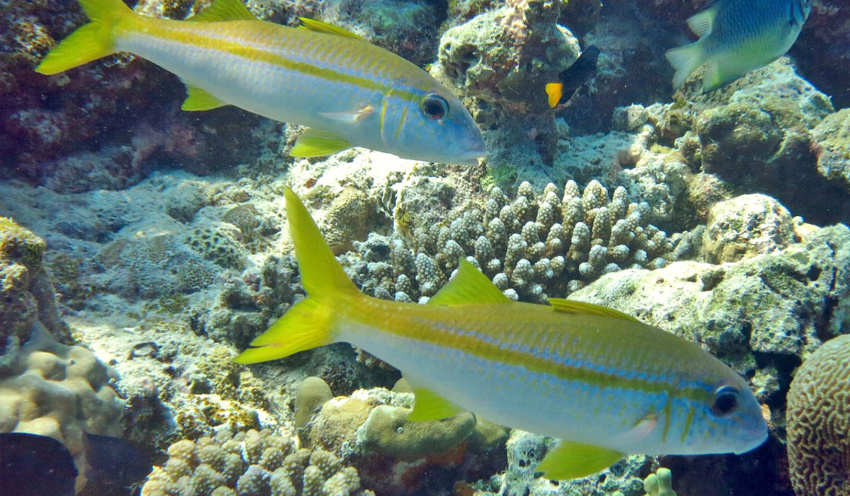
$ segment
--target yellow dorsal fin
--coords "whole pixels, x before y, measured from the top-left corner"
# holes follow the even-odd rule
[[[228,105],[228,103],[222,101],[205,90],[201,88],[187,84],[187,97],[181,108],[185,111],[201,111],[213,109]]]
[[[362,41],[367,41],[362,37],[343,28],[320,21],[304,17],[299,18],[302,23],[302,28],[321,33],[332,34],[355,39]]]
[[[428,301],[428,305],[444,305],[448,306],[481,303],[508,303],[513,301],[503,294],[488,278],[464,258],[460,258],[458,271],[443,288],[442,288]]]
[[[452,403],[433,392],[424,388],[419,388],[414,386],[413,390],[415,397],[415,401],[413,410],[407,418],[407,420],[416,421],[427,421],[443,419],[457,414],[464,411]]]
[[[641,321],[631,316],[613,309],[599,305],[588,303],[557,298],[549,298],[548,301],[555,311],[576,314],[594,315],[610,317],[633,322],[639,322]]]
[[[196,22],[216,22],[242,20],[260,20],[252,14],[241,0],[215,0],[212,4],[201,12],[186,20]]]
[[[556,107],[560,100],[563,95],[563,83],[547,83],[545,87],[546,92],[548,96],[548,105],[552,108]]]
[[[536,472],[542,472],[544,477],[553,480],[563,480],[579,478],[596,473],[610,466],[625,456],[625,454],[611,449],[567,441],[560,441],[553,450],[548,453],[536,468]]]
[[[351,147],[350,143],[344,139],[330,133],[309,128],[296,140],[294,145],[290,151],[290,155],[296,157],[317,157],[329,155]]]
[[[716,5],[698,13],[687,19],[687,23],[690,29],[698,36],[702,38],[710,34],[713,28],[713,24],[717,15],[718,10],[718,6]]]

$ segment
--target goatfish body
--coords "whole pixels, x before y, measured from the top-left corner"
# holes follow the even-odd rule
[[[217,0],[202,12],[186,21],[149,18],[137,15],[120,0],[78,0],[92,22],[80,27],[51,51],[35,70],[43,74],[55,74],[117,52],[129,52],[148,60],[177,75],[187,86],[188,96],[182,109],[196,111],[232,105],[269,118],[310,127],[289,152],[295,156],[324,156],[356,145],[412,159],[459,164],[473,164],[486,152],[480,130],[458,98],[419,67],[340,28],[309,19],[302,19],[305,29],[287,27],[257,19],[239,0]]]
[[[234,360],[239,363],[253,363],[281,358],[305,350],[341,341],[357,345],[399,369],[414,389],[415,401],[409,420],[436,420],[467,410],[500,424],[562,439],[536,469],[552,480],[575,478],[598,472],[629,453],[703,454],[751,451],[767,438],[767,428],[758,403],[745,381],[735,372],[695,344],[604,306],[550,298],[550,306],[513,302],[469,262],[461,258],[459,269],[449,282],[424,305],[381,300],[360,293],[337,262],[305,207],[289,188],[285,188],[286,210],[303,284],[309,296],[300,301]]]
[[[688,19],[688,25],[700,38],[697,42],[667,51],[666,57],[676,71],[673,82],[674,89],[680,87],[692,73],[705,64],[702,89],[704,93],[720,88],[751,71],[768,64],[786,53],[795,42],[811,10],[811,0],[718,0],[712,6]]]

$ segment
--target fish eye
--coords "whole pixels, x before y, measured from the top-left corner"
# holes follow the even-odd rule
[[[449,110],[449,105],[447,100],[443,97],[437,94],[428,94],[422,100],[420,106],[424,115],[430,119],[435,120],[441,119],[447,115]]]
[[[711,408],[712,413],[716,416],[721,417],[729,414],[736,410],[739,400],[740,393],[738,389],[731,386],[725,385],[720,387],[716,390]]]

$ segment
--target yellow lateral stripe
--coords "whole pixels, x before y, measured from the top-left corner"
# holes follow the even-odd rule
[[[599,387],[616,387],[650,393],[665,393],[671,396],[686,398],[698,401],[709,401],[712,395],[710,391],[694,386],[685,386],[672,382],[665,382],[633,377],[623,377],[613,372],[591,370],[585,367],[570,365],[551,358],[541,357],[529,352],[501,347],[497,340],[486,340],[476,337],[435,328],[425,324],[404,319],[395,326],[381,327],[384,332],[442,347],[457,349],[481,358],[511,366],[522,366],[530,372],[549,374],[561,380],[576,381]],[[386,321],[385,315],[382,319],[371,316],[362,310],[369,305],[360,305],[357,320],[363,323],[380,320]],[[383,314],[387,313],[382,309]]]
[[[130,28],[129,34],[164,39],[199,49],[223,52],[254,62],[270,64],[305,75],[317,77],[330,81],[355,85],[361,88],[385,93],[391,88],[387,85],[367,77],[347,74],[329,67],[320,67],[312,63],[296,61],[274,52],[275,46],[266,43],[256,44],[257,39],[271,38],[282,30],[295,29],[263,21],[240,21],[211,23],[187,23],[180,21],[146,19],[147,22],[159,21],[145,29]],[[401,90],[396,87],[393,94],[407,101],[418,102],[421,98],[420,94],[410,91]],[[238,38],[238,32],[245,30],[249,23],[256,38]],[[225,24],[235,29],[231,32],[221,29]],[[369,66],[355,67],[355,69],[368,72]],[[356,40],[350,39],[341,42],[362,43]],[[260,31],[265,31],[266,36],[259,36]],[[321,36],[334,36],[330,35],[317,34]]]

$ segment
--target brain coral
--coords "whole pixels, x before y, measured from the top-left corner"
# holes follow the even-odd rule
[[[842,335],[829,341],[816,350],[798,370],[789,390],[786,416],[789,465],[792,482],[797,496],[840,496],[850,494],[850,335]]]

